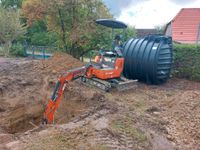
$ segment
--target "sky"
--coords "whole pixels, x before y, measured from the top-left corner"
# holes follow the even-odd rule
[[[171,21],[181,9],[182,8],[200,8],[200,0],[103,0],[104,2],[116,19],[122,21],[131,26],[135,26],[137,28],[154,28],[157,26],[162,26]]]

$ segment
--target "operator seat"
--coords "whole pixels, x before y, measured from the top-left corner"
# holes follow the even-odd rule
[[[94,68],[104,70],[113,70],[115,67],[116,59],[118,55],[119,54],[115,52],[117,51],[111,51],[101,50],[100,53],[102,57],[100,62],[96,62],[92,61],[90,63]],[[109,60],[107,62],[106,58],[109,59],[108,58],[112,60]]]
[[[102,66],[103,70],[105,69],[106,70],[110,70],[115,68],[115,63],[116,59],[111,58],[113,59],[110,61],[106,61],[105,58],[102,62]]]
[[[98,62],[91,61],[90,64],[91,65],[95,68],[98,69],[107,70],[111,70],[115,68],[115,60],[114,60],[111,62],[109,62],[103,59],[101,62],[102,63],[96,63]]]
[[[106,58],[105,58],[102,60],[102,64],[103,70],[113,70],[115,67],[116,60],[117,56],[115,52],[111,51],[108,51],[104,53],[104,57],[110,58],[109,59],[111,60],[107,61],[106,62]]]
[[[98,69],[102,69],[102,63],[99,63],[92,61],[91,60],[90,65],[92,65],[94,68]]]

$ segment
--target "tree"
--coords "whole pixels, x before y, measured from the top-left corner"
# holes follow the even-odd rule
[[[137,37],[136,36],[136,31],[135,27],[129,26],[123,31],[124,30],[120,29],[115,30],[115,34],[122,35],[122,38],[123,42],[124,42],[130,39],[131,38]]]
[[[22,6],[22,11],[24,15],[27,20],[27,23],[29,27],[31,27],[34,21],[42,19],[44,19],[45,14],[47,9],[47,5],[46,7],[45,4],[43,0],[25,0],[27,1],[23,1]]]
[[[25,34],[26,30],[26,28],[25,27],[21,25],[20,20],[20,12],[16,10],[10,9],[0,8],[0,40],[4,45],[5,54],[9,54],[10,47],[12,46],[12,42]]]
[[[46,20],[47,22],[48,31],[54,32],[58,35],[59,39],[58,38],[59,47],[75,57],[79,57],[82,50],[89,49],[93,49],[93,45],[97,45],[96,41],[96,36],[97,28],[95,24],[94,25],[94,20],[101,18],[112,18],[107,7],[103,4],[102,0],[27,0],[23,3],[22,8],[24,14],[28,21],[30,26],[34,21],[42,18]],[[105,32],[101,30],[100,32]]]
[[[155,26],[156,31],[157,29],[158,34],[164,34],[164,32],[166,25],[164,24],[165,25]]]
[[[0,0],[1,6],[5,8],[20,8],[22,4],[22,1],[24,0]]]
[[[127,28],[125,32],[125,36],[124,40],[127,41],[128,39],[136,37],[136,31],[135,27],[131,27],[131,26]]]

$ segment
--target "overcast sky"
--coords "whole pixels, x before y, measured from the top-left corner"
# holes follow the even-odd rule
[[[200,8],[200,0],[103,0],[108,7],[111,11],[111,12],[117,20],[120,20],[128,24],[137,28],[153,28],[156,26],[163,25],[167,23],[173,19],[175,15],[179,12],[181,8]]]

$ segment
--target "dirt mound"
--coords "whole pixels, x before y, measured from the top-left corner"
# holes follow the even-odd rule
[[[47,70],[53,73],[60,73],[65,72],[71,69],[85,65],[82,62],[77,59],[76,59],[69,55],[64,53],[55,53],[52,58],[48,59],[49,60],[43,61],[41,62],[45,69],[46,70]]]

